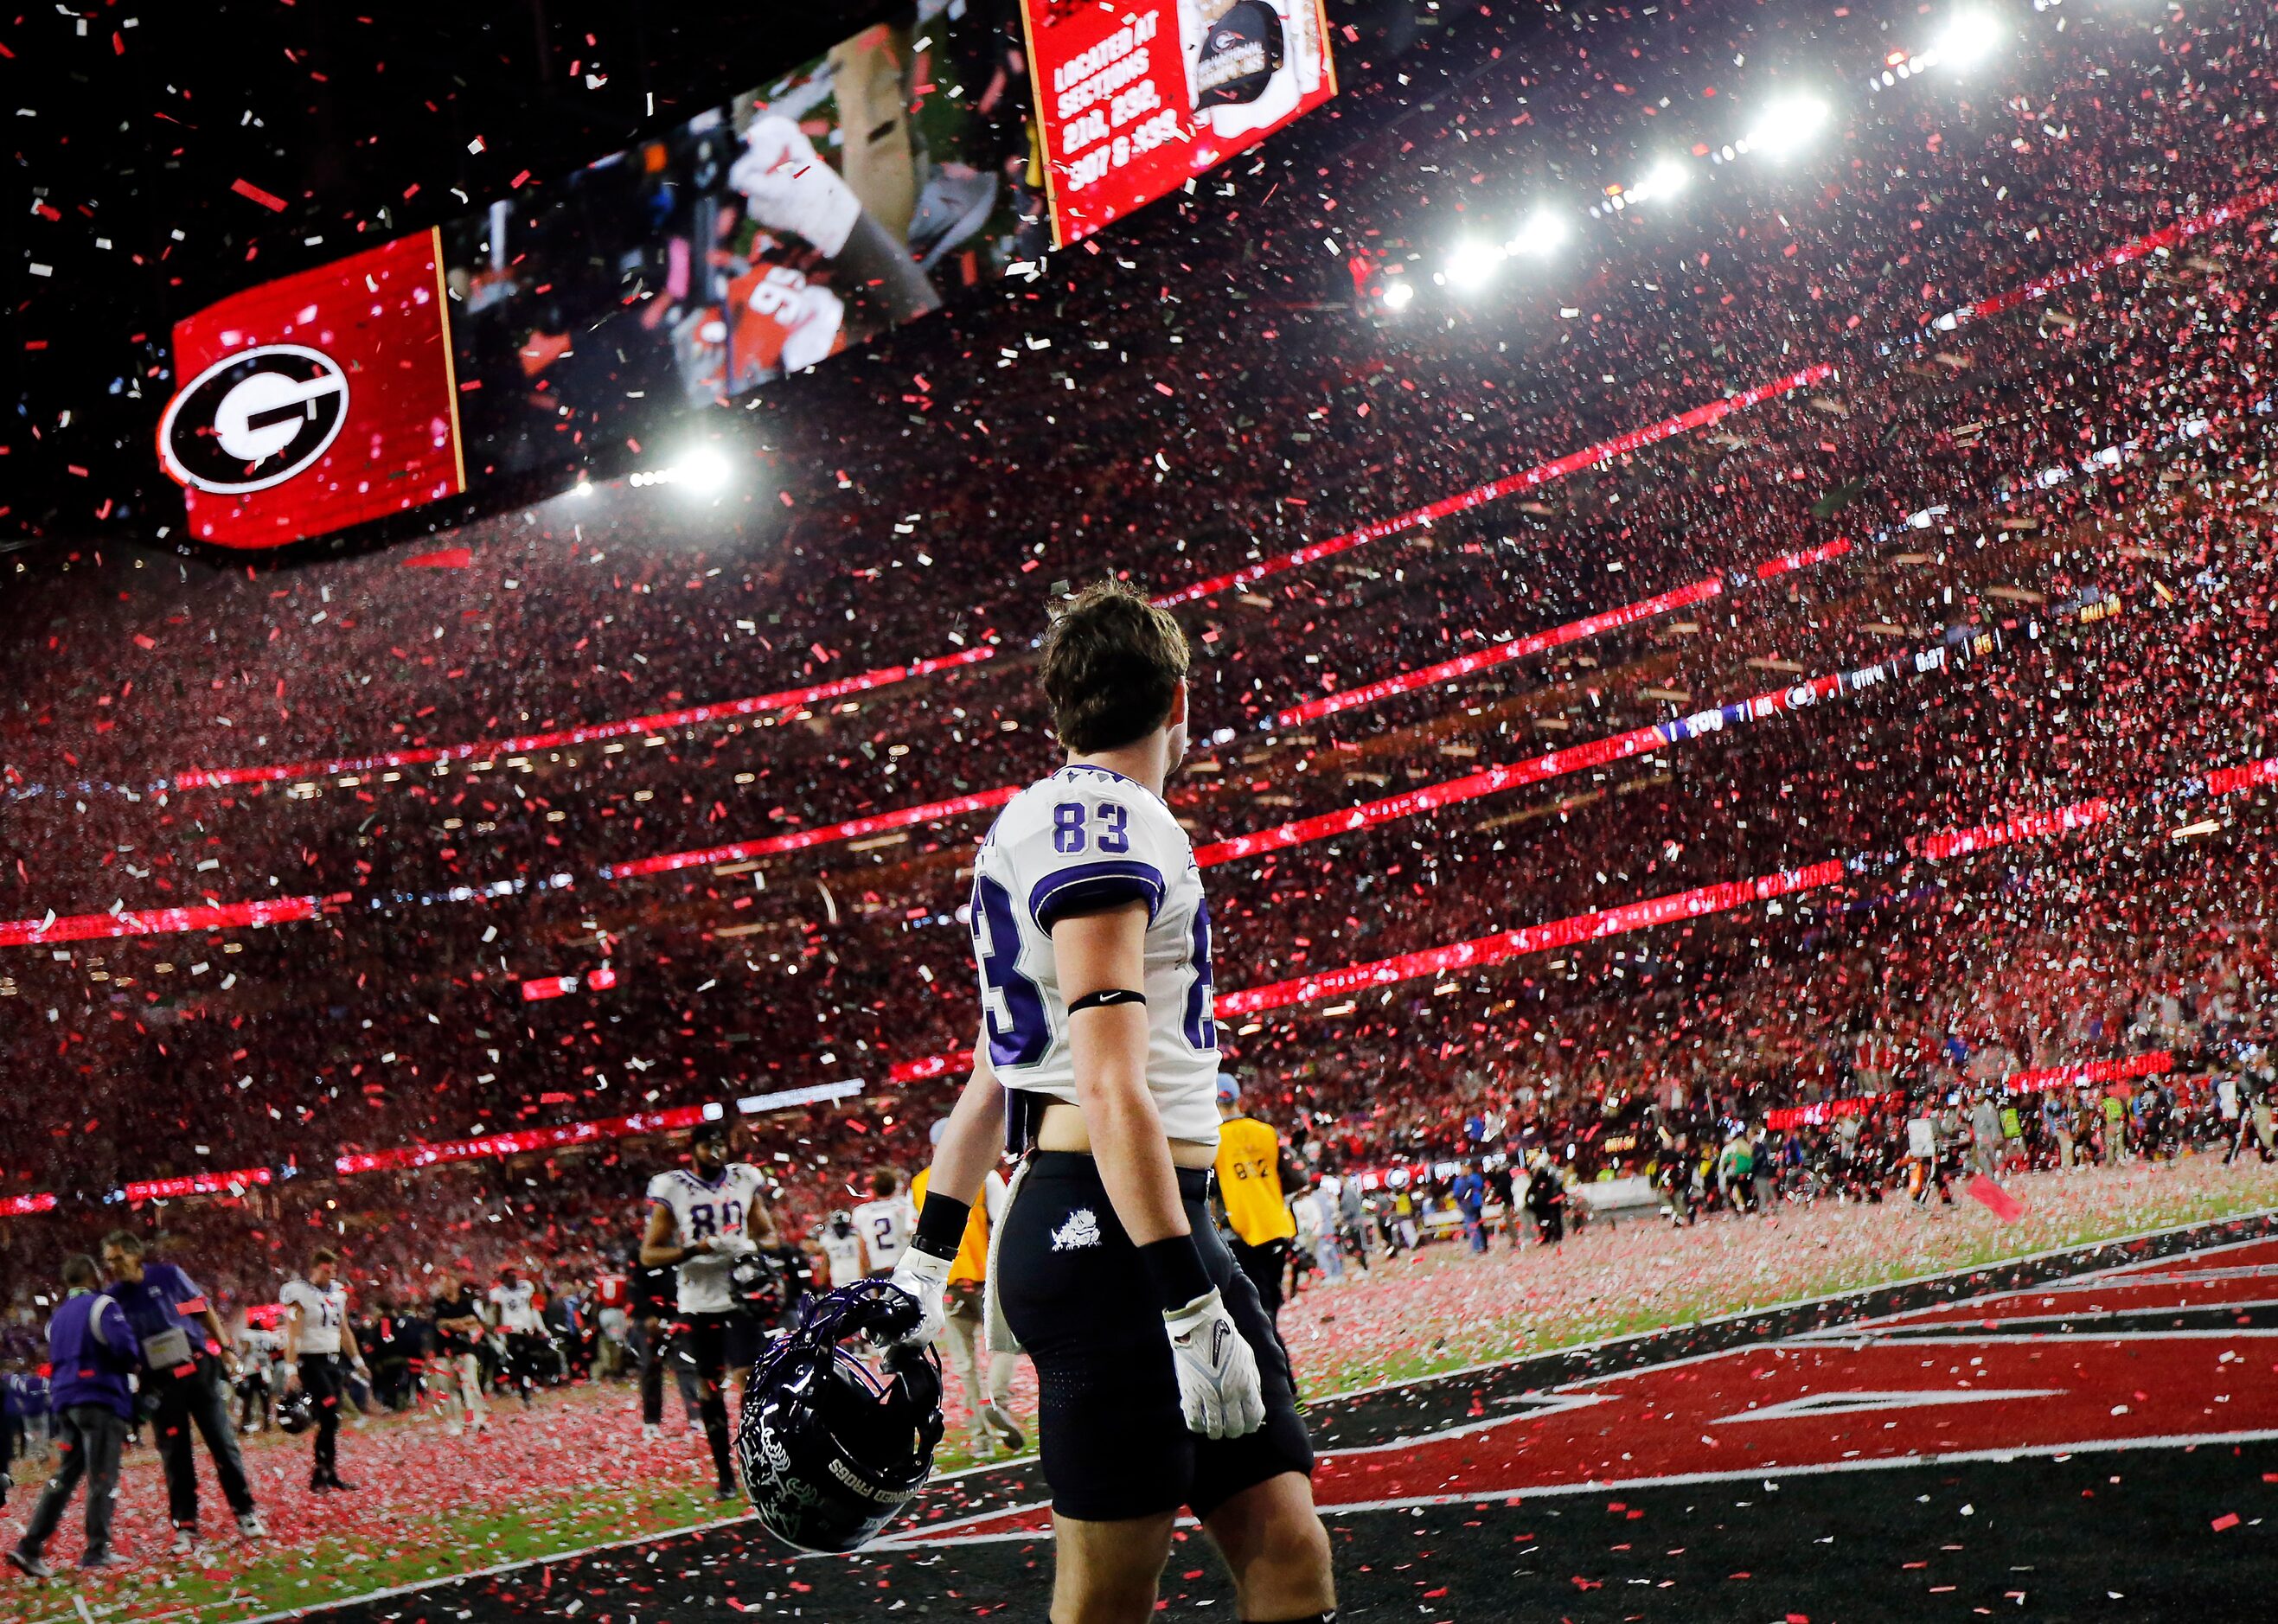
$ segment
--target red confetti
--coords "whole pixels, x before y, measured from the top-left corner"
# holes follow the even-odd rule
[[[231,190],[272,211],[283,211],[287,206],[285,200],[242,179],[233,180]]]

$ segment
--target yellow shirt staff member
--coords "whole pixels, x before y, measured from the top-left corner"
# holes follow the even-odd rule
[[[1293,1176],[1285,1182],[1286,1154],[1275,1129],[1241,1112],[1239,1081],[1223,1072],[1217,1079],[1217,1102],[1221,1125],[1214,1169],[1214,1185],[1236,1261],[1253,1283],[1270,1316],[1276,1320],[1283,1300],[1283,1278],[1296,1226],[1288,1203],[1288,1192],[1300,1182]]]
[[[990,1226],[1001,1215],[1006,1193],[1005,1180],[993,1169],[985,1176],[982,1198],[973,1205],[946,1282],[943,1339],[952,1366],[962,1384],[968,1405],[973,1452],[983,1459],[992,1458],[999,1443],[1016,1453],[1025,1446],[1024,1433],[1013,1418],[1010,1407],[1014,1354],[1009,1351],[988,1353],[986,1391],[975,1381],[985,1320],[984,1300]],[[922,1211],[930,1168],[917,1174],[910,1187],[912,1209]],[[946,1122],[936,1121],[930,1132],[937,1147]]]

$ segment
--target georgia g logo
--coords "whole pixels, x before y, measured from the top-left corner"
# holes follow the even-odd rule
[[[171,477],[197,490],[221,494],[244,493],[278,485],[302,472],[326,451],[345,423],[348,396],[348,377],[336,362],[318,350],[279,344],[241,351],[208,367],[173,397],[162,416],[157,435],[162,460]]]

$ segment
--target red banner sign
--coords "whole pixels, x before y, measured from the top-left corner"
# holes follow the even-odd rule
[[[204,541],[242,550],[271,547],[401,511],[465,490],[455,376],[437,234],[432,230],[235,294],[175,324],[175,363],[180,386],[160,419],[157,446],[166,472],[183,486],[191,534]]]
[[[1047,189],[1056,243],[1066,243],[1089,235],[1194,178],[1329,99],[1336,90],[1320,0],[1138,0],[1107,7],[1085,0],[1021,0],[1047,163]]]

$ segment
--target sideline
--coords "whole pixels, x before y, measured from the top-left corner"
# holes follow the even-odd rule
[[[1311,1406],[1326,1406],[1504,1369],[1526,1360],[1598,1353],[1655,1338],[1869,1295],[1875,1292],[1961,1278],[1991,1269],[2020,1266],[2204,1230],[2278,1220],[2278,1205],[2058,1246],[1806,1297],[1785,1300],[1646,1330],[1499,1358],[1434,1373],[1365,1385],[1309,1400]],[[172,1620],[218,1616],[233,1624],[276,1624],[322,1616],[330,1612],[546,1567],[618,1550],[699,1536],[752,1520],[743,1516],[722,1518],[349,1595],[332,1597],[302,1606],[241,1617],[228,1614],[229,1597],[141,1617],[134,1624],[168,1624]],[[2060,1452],[2055,1445],[2031,1449],[1968,1452],[1734,1474],[1731,1480],[2015,1458]],[[928,1536],[916,1528],[865,1548],[904,1551],[1009,1538],[1050,1538],[1050,1534]],[[1501,1498],[1502,1491],[1337,1506],[1340,1513],[1410,1508]],[[1726,1480],[1712,1475],[1630,1480],[1556,1490],[1529,1489],[1529,1495]],[[945,1483],[1034,1462],[1034,1452],[943,1474],[936,1482]],[[89,1624],[77,1606],[28,1618],[26,1624]],[[2160,1438],[2069,1445],[2074,1453],[2120,1447],[2161,1447]],[[2173,1440],[2177,1443],[2256,1442],[2278,1434],[2258,1433]],[[2215,1242],[2204,1250],[2207,1254],[2272,1239],[2267,1235]],[[2086,1271],[2082,1277],[2116,1271],[2129,1266],[2124,1262]],[[982,1514],[995,1517],[1020,1508],[1009,1506]]]

